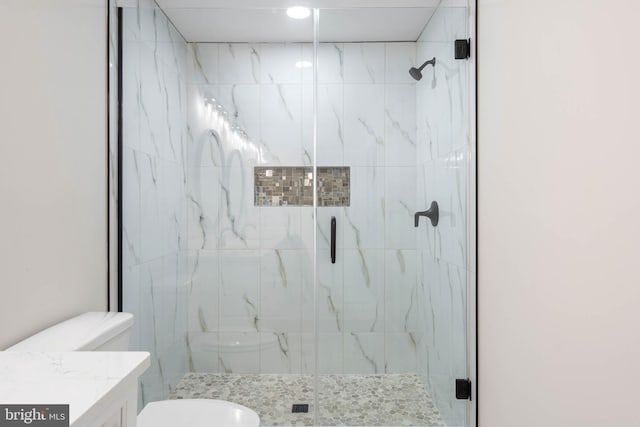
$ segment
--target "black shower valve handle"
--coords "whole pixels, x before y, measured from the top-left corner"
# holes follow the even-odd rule
[[[416,212],[414,216],[414,224],[416,228],[419,226],[419,217],[424,216],[430,219],[432,226],[437,226],[439,221],[439,209],[438,205],[436,201],[432,201],[430,208],[428,210]]]

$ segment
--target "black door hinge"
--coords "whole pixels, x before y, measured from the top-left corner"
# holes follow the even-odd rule
[[[472,384],[469,379],[455,379],[455,389],[456,399],[463,400],[471,400],[471,396]]]
[[[465,60],[470,57],[470,39],[459,39],[455,41],[455,59],[460,59]]]

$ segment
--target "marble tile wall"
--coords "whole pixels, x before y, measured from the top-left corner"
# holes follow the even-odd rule
[[[121,194],[123,203],[123,274],[124,310],[135,314],[135,323],[131,343],[132,350],[151,351],[151,367],[141,378],[141,404],[165,398],[187,370],[186,338],[187,326],[187,294],[186,279],[187,253],[186,144],[187,131],[186,120],[186,72],[187,44],[152,0],[139,0],[136,7],[123,9],[123,152],[122,163],[124,187]]]
[[[124,150],[122,166],[127,184],[121,196],[125,207],[124,253],[125,309],[137,315],[132,347],[152,351],[153,365],[141,382],[145,402],[165,398],[183,372],[310,373],[313,369],[313,208],[285,206],[277,209],[254,206],[253,167],[258,166],[312,165],[312,70],[295,67],[296,62],[311,59],[311,44],[186,44],[151,0],[140,0],[138,9],[125,9]],[[448,425],[460,425],[464,415],[463,405],[453,399],[453,378],[465,376],[466,220],[466,175],[469,149],[466,102],[466,63],[452,59],[453,39],[466,37],[465,9],[440,8],[417,43],[326,43],[319,46],[318,129],[318,165],[350,167],[351,193],[349,206],[318,208],[318,271],[320,319],[320,373],[420,373]],[[413,228],[413,212],[428,206],[431,200],[439,200],[441,226]],[[412,66],[436,55],[438,62],[417,85],[406,72]],[[330,218],[337,217],[337,263],[331,264],[329,254]],[[227,112],[212,109],[213,97]]]
[[[310,70],[293,68],[298,59],[310,57],[309,45],[185,44],[157,8],[144,6],[125,12],[125,149],[122,167],[128,184],[122,196],[125,204],[125,309],[137,314],[133,348],[152,349],[155,364],[142,381],[146,401],[163,398],[184,370],[216,372],[310,372],[313,366],[311,322],[312,210],[307,207],[286,207],[276,210],[253,206],[253,167],[257,165],[311,164]],[[465,30],[465,15],[462,9],[441,9],[418,43],[324,44],[320,46],[318,164],[350,166],[352,187],[350,207],[323,207],[318,211],[320,310],[320,368],[323,373],[421,372],[443,415],[453,424],[462,417],[459,404],[452,399],[452,378],[464,376],[465,275],[467,270],[465,225],[468,142],[465,125],[465,63],[451,60],[452,41]],[[411,215],[434,199],[439,201],[443,218],[438,229],[413,229]],[[214,97],[227,108],[227,120],[240,126],[249,138],[240,138],[206,107],[205,100]],[[424,58],[436,56],[439,64],[418,84],[408,78],[407,69]],[[338,218],[338,263],[329,262],[329,219]]]
[[[440,224],[435,228],[422,224],[418,230],[417,257],[416,261],[418,285],[416,297],[418,322],[425,327],[415,336],[419,360],[418,371],[431,393],[446,425],[464,425],[466,404],[455,399],[454,378],[467,378],[466,359],[466,277],[469,266],[467,255],[467,191],[470,145],[469,135],[467,62],[453,59],[454,40],[467,37],[467,12],[465,8],[439,8],[416,44],[418,57],[422,59],[437,57],[436,67],[424,69],[423,78],[417,85],[417,191],[416,200],[420,210],[427,208],[433,199],[438,201],[440,210]]]
[[[307,207],[262,208],[253,204],[253,166],[307,166],[312,164],[312,69],[295,67],[296,62],[313,59],[310,44],[191,44],[189,52],[189,254],[190,289],[189,324],[193,371],[274,372],[310,372],[313,366],[312,299],[312,209]],[[318,166],[350,166],[351,194],[349,207],[320,207],[318,213],[320,305],[320,366],[323,373],[357,373],[416,372],[417,365],[416,248],[416,234],[413,226],[417,173],[416,85],[406,72],[416,61],[416,43],[342,43],[320,45],[318,109],[319,131]],[[329,262],[330,217],[337,217],[338,240],[336,265]],[[240,138],[206,103],[213,98],[227,110],[221,115],[249,136]],[[223,344],[227,338],[256,349],[255,354],[231,355]]]

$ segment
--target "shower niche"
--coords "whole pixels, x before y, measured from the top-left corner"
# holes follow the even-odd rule
[[[254,167],[254,198],[256,206],[313,206],[313,190],[314,184],[313,179],[314,173],[312,167]],[[318,187],[317,202],[318,206],[349,206],[350,196],[350,167],[317,167]]]
[[[468,288],[473,266],[469,251],[471,156],[469,62],[454,59],[454,40],[468,38],[468,8],[440,6],[368,7],[315,9],[306,18],[292,19],[285,8],[182,8],[169,1],[139,1],[133,7],[112,3],[118,17],[112,28],[112,51],[121,51],[118,76],[121,83],[121,268],[122,309],[137,316],[131,348],[152,352],[152,366],[141,380],[140,403],[169,398],[212,398],[228,400],[250,407],[261,416],[261,425],[386,426],[469,426],[471,404],[456,399],[455,379],[469,377]],[[414,214],[428,208],[432,200],[439,200],[439,227],[414,227]],[[308,405],[308,412],[291,411],[295,405]]]

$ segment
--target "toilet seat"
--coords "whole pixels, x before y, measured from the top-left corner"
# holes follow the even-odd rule
[[[260,423],[259,416],[253,410],[238,404],[219,400],[207,399],[178,399],[153,402],[147,404],[138,416],[137,421],[138,427],[217,427],[259,427]]]

